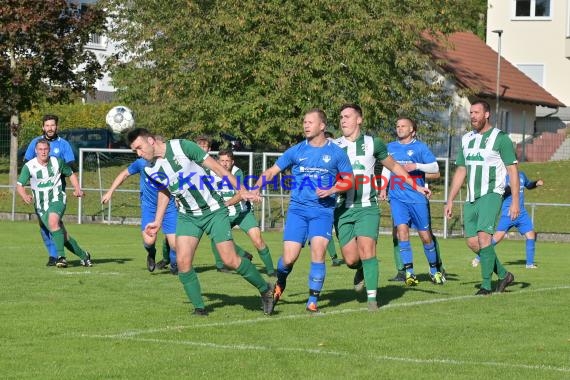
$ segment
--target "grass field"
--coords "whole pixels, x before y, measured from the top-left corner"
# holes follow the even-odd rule
[[[440,241],[449,281],[442,287],[427,282],[427,265],[417,239],[413,241],[417,271],[422,282],[413,289],[386,280],[395,274],[390,238],[382,236],[378,249],[381,265],[379,297],[382,306],[378,312],[367,312],[365,297],[356,295],[352,289],[353,272],[345,266],[331,267],[327,258],[327,276],[320,303],[322,314],[309,316],[304,310],[307,294],[308,254],[304,251],[289,279],[287,290],[273,317],[262,316],[258,292],[237,275],[216,273],[207,240],[201,243],[195,263],[210,316],[206,318],[195,317],[177,278],[166,272],[147,273],[138,227],[68,224],[68,229],[81,245],[92,253],[95,265],[91,268],[80,267],[78,260],[70,257],[71,266],[65,270],[45,266],[47,257],[35,223],[0,222],[3,247],[0,275],[2,286],[0,301],[1,328],[0,377],[8,379],[99,379],[122,378],[302,379],[390,378],[429,379],[440,378],[475,379],[553,379],[570,378],[570,279],[570,244],[543,242],[537,244],[537,270],[524,270],[524,242],[506,240],[498,246],[499,257],[517,277],[508,292],[487,297],[473,296],[480,281],[480,271],[470,266],[471,256],[462,239]],[[265,233],[275,261],[281,252],[281,233]],[[236,240],[249,248],[241,232],[235,232]],[[259,267],[260,261],[256,254],[254,261]]]

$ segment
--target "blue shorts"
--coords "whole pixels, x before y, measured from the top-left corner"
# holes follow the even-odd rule
[[[425,231],[430,230],[431,220],[428,203],[406,203],[396,199],[390,199],[390,206],[392,215],[393,225],[396,226],[404,224],[415,228],[419,231]]]
[[[164,234],[176,234],[177,212],[175,207],[169,205],[166,210],[162,224],[162,229]],[[141,230],[144,230],[147,224],[154,221],[156,216],[156,206],[149,206],[141,205]]]
[[[510,230],[511,228],[516,227],[521,235],[534,230],[533,223],[530,217],[525,209],[522,208],[520,214],[515,220],[511,220],[510,216],[507,215],[507,212],[501,213],[501,214],[496,231],[506,232]]]
[[[284,230],[283,240],[297,242],[304,245],[306,241],[311,239],[316,236],[321,236],[329,240],[332,238],[332,228],[334,216],[334,208],[308,207],[303,207],[290,204],[286,218]]]

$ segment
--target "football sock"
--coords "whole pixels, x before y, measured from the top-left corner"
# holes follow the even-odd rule
[[[322,290],[326,274],[326,266],[324,263],[312,262],[310,264],[310,269],[308,279],[309,294],[309,298],[308,303],[317,303],[321,290]]]
[[[54,243],[51,237],[48,229],[42,224],[40,226],[40,232],[42,239],[50,257],[52,257],[57,258],[58,256],[56,248]]]
[[[266,282],[261,275],[255,266],[248,259],[242,258],[240,264],[236,270],[236,272],[242,276],[245,280],[254,286],[262,293],[267,291],[268,287]]]
[[[535,248],[536,240],[534,239],[527,239],[526,242],[526,265],[530,265],[534,264]]]
[[[166,263],[170,263],[170,254],[171,250],[167,239],[165,238],[163,242],[162,249],[162,253],[163,259]]]
[[[173,249],[169,249],[169,253],[168,258],[170,264],[175,264],[177,263],[176,258],[176,253]]]
[[[60,228],[59,230],[55,231],[51,231],[51,236],[54,244],[56,248],[56,250],[58,257],[60,256],[65,257],[64,246],[64,236],[63,229]]]
[[[430,273],[434,276],[437,271],[437,256],[434,243],[432,240],[432,242],[428,244],[424,244],[424,252],[430,267]]]
[[[246,258],[246,254],[247,252],[240,246],[234,242],[235,249],[237,254],[241,257],[244,258]]]
[[[443,264],[442,262],[439,244],[437,238],[431,232],[433,243],[434,241],[436,254],[437,260],[437,271],[441,272],[442,274],[444,271]]]
[[[379,264],[378,259],[375,255],[374,257],[367,259],[362,260],[362,264],[364,276],[364,280],[367,294],[368,301],[376,301],[377,291],[379,279]]]
[[[293,268],[291,267],[285,266],[285,265],[281,256],[278,260],[277,267],[277,283],[281,286],[283,290],[285,289],[288,275],[290,274]]]
[[[394,260],[397,271],[403,271],[404,269],[404,265],[403,265],[400,253],[400,249],[399,242],[396,236],[393,236],[393,252]]]
[[[213,253],[215,261],[215,265],[217,269],[220,269],[224,268],[224,264],[220,256],[215,244],[213,240],[210,240],[211,244],[212,253]]]
[[[337,254],[335,244],[332,238],[331,238],[328,243],[326,249],[327,252],[331,259],[335,259],[338,257]]]
[[[87,256],[84,250],[80,248],[80,247],[75,239],[68,235],[68,240],[64,243],[65,247],[81,259],[83,259]]]
[[[275,273],[274,265],[272,259],[269,249],[266,245],[263,249],[257,251],[266,269],[266,273],[269,275]]]
[[[156,249],[155,244],[150,244],[143,243],[144,247],[147,252],[148,256],[155,258],[156,254]]]
[[[196,273],[193,267],[189,272],[184,272],[186,273],[179,272],[178,277],[183,286],[185,292],[188,298],[195,308],[203,309],[205,307],[202,296],[201,291],[201,287]]]
[[[399,241],[400,252],[401,260],[406,271],[412,274],[414,273],[413,266],[413,257],[411,245],[409,241]]]
[[[487,290],[491,290],[491,281],[493,272],[497,273],[500,279],[504,278],[506,274],[506,269],[502,265],[498,259],[495,251],[493,246],[490,245],[486,247],[481,249],[479,253],[482,278],[482,283],[481,287]]]

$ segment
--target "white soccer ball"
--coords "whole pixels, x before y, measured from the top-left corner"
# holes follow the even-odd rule
[[[109,127],[116,133],[120,133],[127,129],[131,128],[135,125],[134,114],[128,107],[124,106],[116,106],[109,111],[106,116],[106,122]]]

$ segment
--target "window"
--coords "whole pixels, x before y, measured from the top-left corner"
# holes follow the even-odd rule
[[[550,0],[513,0],[514,6],[514,18],[529,19],[551,19],[552,16],[551,11],[551,5],[552,5]]]
[[[544,82],[544,64],[516,64],[517,68],[530,78],[535,82],[541,86],[543,86]]]

